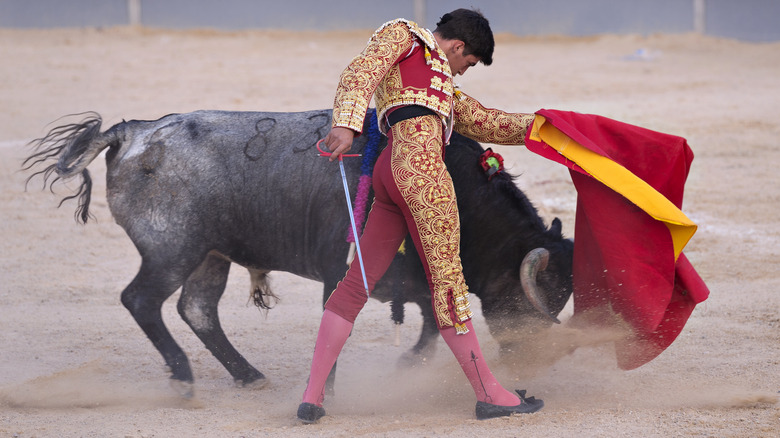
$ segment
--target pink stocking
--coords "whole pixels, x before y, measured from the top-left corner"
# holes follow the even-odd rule
[[[476,396],[477,400],[496,405],[505,406],[515,406],[521,403],[520,399],[514,394],[503,388],[493,375],[485,361],[471,321],[465,322],[469,331],[465,334],[457,335],[454,327],[450,327],[440,330],[441,335],[455,356],[471,384]]]
[[[324,398],[323,390],[327,378],[352,329],[353,324],[335,313],[325,309],[320,325],[313,357],[308,385],[303,395],[303,402],[321,406]]]

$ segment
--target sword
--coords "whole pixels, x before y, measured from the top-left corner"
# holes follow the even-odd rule
[[[341,154],[338,158],[339,165],[348,209],[351,225],[356,246],[358,259],[361,270],[362,278],[367,297],[370,297],[362,254],[359,242],[358,233],[351,203],[351,198],[349,191],[345,170],[342,157],[357,157],[361,154]],[[317,142],[316,146],[319,151],[319,156],[328,157],[333,154],[325,152],[320,148],[320,143],[325,139],[322,139]]]

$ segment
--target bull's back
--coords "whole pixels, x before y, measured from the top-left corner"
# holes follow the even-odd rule
[[[340,248],[333,240],[337,236],[343,241],[347,215],[338,166],[317,155],[315,143],[328,133],[331,112],[275,113],[200,111],[194,113],[171,115],[156,121],[127,121],[125,141],[108,165],[109,205],[117,221],[141,249],[162,252],[217,251],[244,265],[266,269],[287,271],[313,278],[318,277],[320,269],[311,261]],[[353,193],[359,170],[359,160],[347,162]]]

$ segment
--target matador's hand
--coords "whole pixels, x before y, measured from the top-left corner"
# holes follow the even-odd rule
[[[329,159],[331,162],[335,160],[342,154],[350,151],[356,133],[351,129],[343,127],[333,127],[324,140],[324,142],[332,154]]]

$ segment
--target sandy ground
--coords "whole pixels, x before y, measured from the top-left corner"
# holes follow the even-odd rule
[[[220,309],[224,328],[238,349],[271,380],[265,390],[240,389],[176,315],[175,296],[163,307],[167,324],[190,357],[196,378],[196,398],[182,401],[169,386],[161,358],[121,304],[118,295],[135,274],[140,258],[124,232],[112,220],[105,199],[105,165],[100,158],[90,166],[96,181],[92,206],[98,222],[83,226],[73,223],[73,203],[57,209],[58,197],[40,189],[40,181],[24,191],[26,174],[18,171],[29,140],[43,135],[58,116],[90,110],[102,114],[105,128],[125,119],[154,119],[169,113],[206,109],[296,111],[330,107],[338,74],[371,33],[189,32],[118,28],[74,30],[0,30],[0,234],[0,436],[28,437],[307,436],[660,436],[775,437],[780,429],[780,307],[778,263],[780,190],[776,170],[780,160],[780,44],[749,44],[694,35],[604,36],[589,38],[498,38],[494,66],[475,68],[458,82],[486,105],[519,112],[550,108],[599,114],[687,138],[696,155],[687,187],[684,211],[701,226],[685,252],[712,290],[710,299],[698,307],[678,340],[656,360],[632,372],[617,369],[610,345],[580,349],[550,365],[510,369],[502,366],[475,299],[477,329],[495,372],[508,387],[526,388],[547,403],[538,414],[480,422],[474,419],[473,393],[444,345],[422,367],[401,371],[394,363],[416,340],[421,322],[415,307],[409,305],[400,348],[394,346],[388,305],[370,301],[341,357],[336,398],[327,402],[328,416],[315,426],[299,426],[294,415],[305,384],[320,313],[320,284],[283,273],[273,274],[273,286],[283,301],[266,316],[247,304],[248,275],[234,268]],[[571,236],[575,197],[566,172],[519,147],[496,147],[545,218],[560,216]]]

